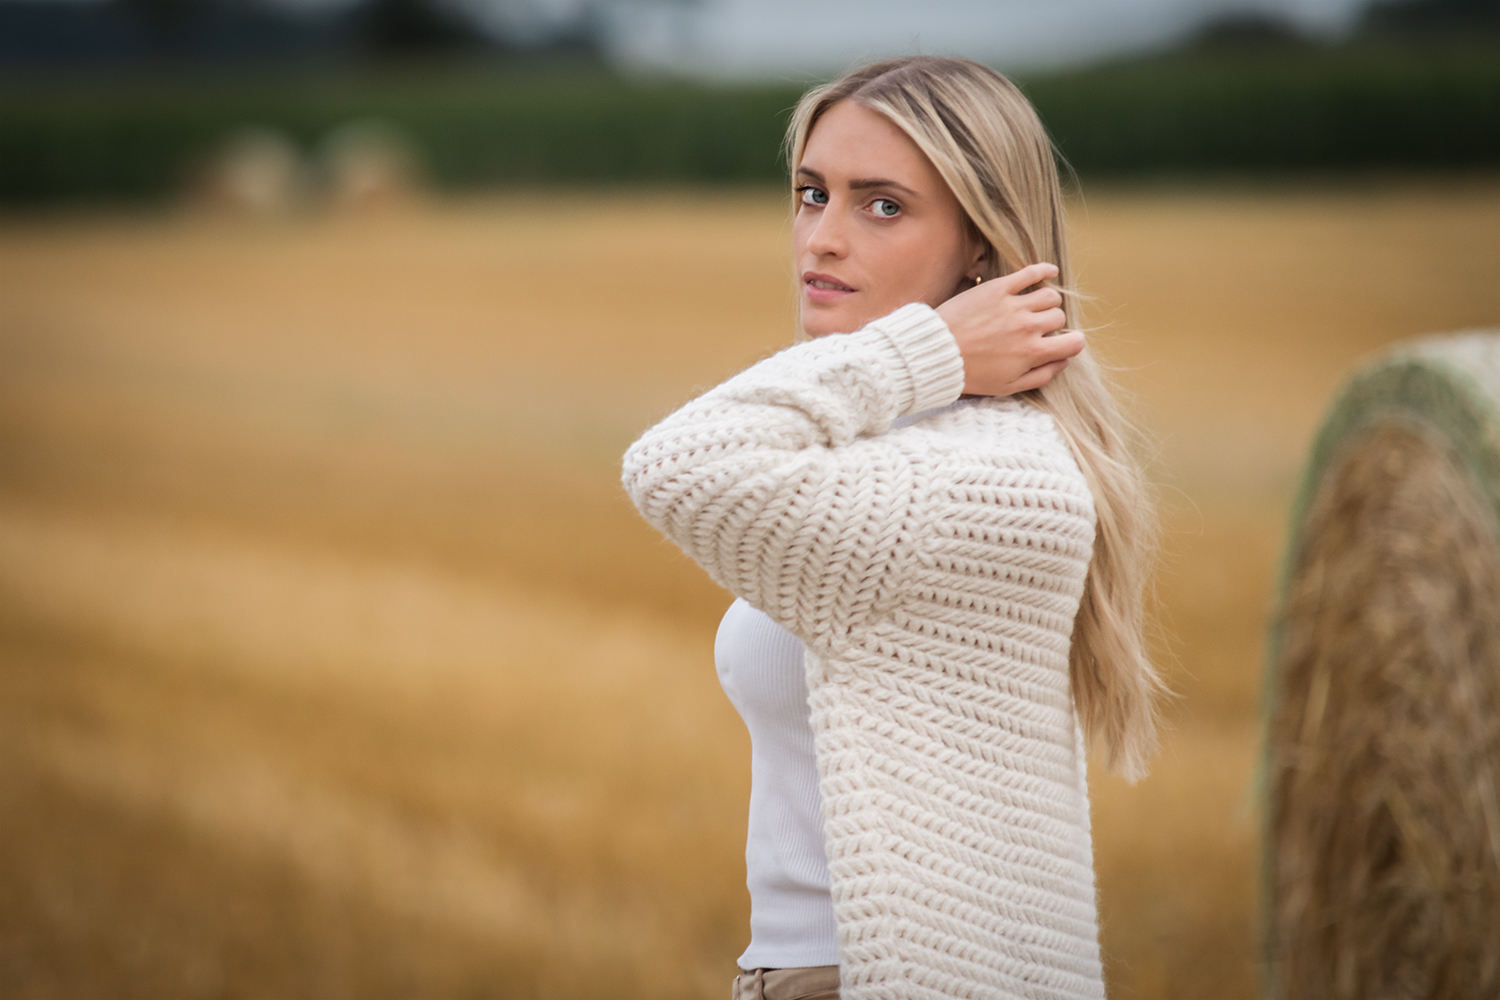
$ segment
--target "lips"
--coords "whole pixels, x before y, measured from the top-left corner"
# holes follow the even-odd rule
[[[857,290],[830,275],[813,272],[805,272],[802,277],[807,298],[814,302],[833,302]]]

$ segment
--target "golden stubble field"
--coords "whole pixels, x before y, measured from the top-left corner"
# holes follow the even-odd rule
[[[728,597],[640,523],[617,488],[618,453],[655,416],[789,340],[791,308],[783,198],[763,193],[518,195],[445,202],[372,216],[254,222],[180,216],[10,220],[0,230],[0,994],[14,998],[721,997],[747,934],[741,832],[748,789],[748,740],[713,677],[711,639]],[[1096,190],[1073,211],[1074,243],[1101,350],[1157,443],[1152,472],[1163,488],[1166,550],[1159,578],[1164,662],[1178,695],[1156,772],[1136,787],[1095,775],[1095,823],[1104,945],[1113,997],[1234,999],[1255,996],[1259,659],[1288,505],[1311,433],[1342,373],[1366,352],[1418,333],[1500,322],[1500,181],[1474,179],[1278,189]]]

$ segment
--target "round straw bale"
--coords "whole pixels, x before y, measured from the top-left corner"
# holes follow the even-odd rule
[[[1282,1000],[1500,997],[1500,331],[1426,339],[1395,351],[1352,377],[1333,406],[1317,440],[1297,505],[1268,656],[1264,876],[1267,993]]]

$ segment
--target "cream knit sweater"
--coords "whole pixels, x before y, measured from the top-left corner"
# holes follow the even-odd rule
[[[715,580],[803,639],[839,944],[843,999],[1103,997],[1084,759],[1068,683],[1069,642],[1092,547],[1094,516],[1088,485],[1048,416],[1013,399],[982,400],[891,429],[895,417],[949,404],[960,395],[964,368],[954,340],[935,310],[911,304],[853,334],[828,336],[784,350],[709,391],[644,434],[624,456],[624,484],[643,515],[686,550]]]

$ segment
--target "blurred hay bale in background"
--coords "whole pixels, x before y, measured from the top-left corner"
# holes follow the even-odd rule
[[[1467,998],[1500,994],[1500,802],[1500,350],[1500,333],[1427,340],[1385,358],[1356,377],[1333,406],[1310,463],[1291,546],[1281,614],[1269,661],[1274,695],[1268,734],[1269,809],[1265,860],[1267,936],[1271,995],[1288,1000],[1401,997]]]
[[[188,199],[193,206],[228,214],[259,216],[284,216],[306,206],[313,192],[313,177],[304,157],[296,144],[282,132],[253,126],[233,133],[202,161],[190,180]]]
[[[414,145],[406,134],[393,125],[380,119],[366,119],[348,123],[332,131],[321,144],[320,155],[324,199],[330,207],[343,210],[379,209],[410,203],[418,198],[423,186],[419,159]]]
[[[233,132],[204,157],[191,173],[185,194],[188,206],[220,214],[272,218],[318,209],[348,212],[386,209],[418,201],[424,187],[420,157],[406,132],[380,118],[352,120],[332,129],[316,147],[316,155],[308,156],[286,133],[256,126]]]

